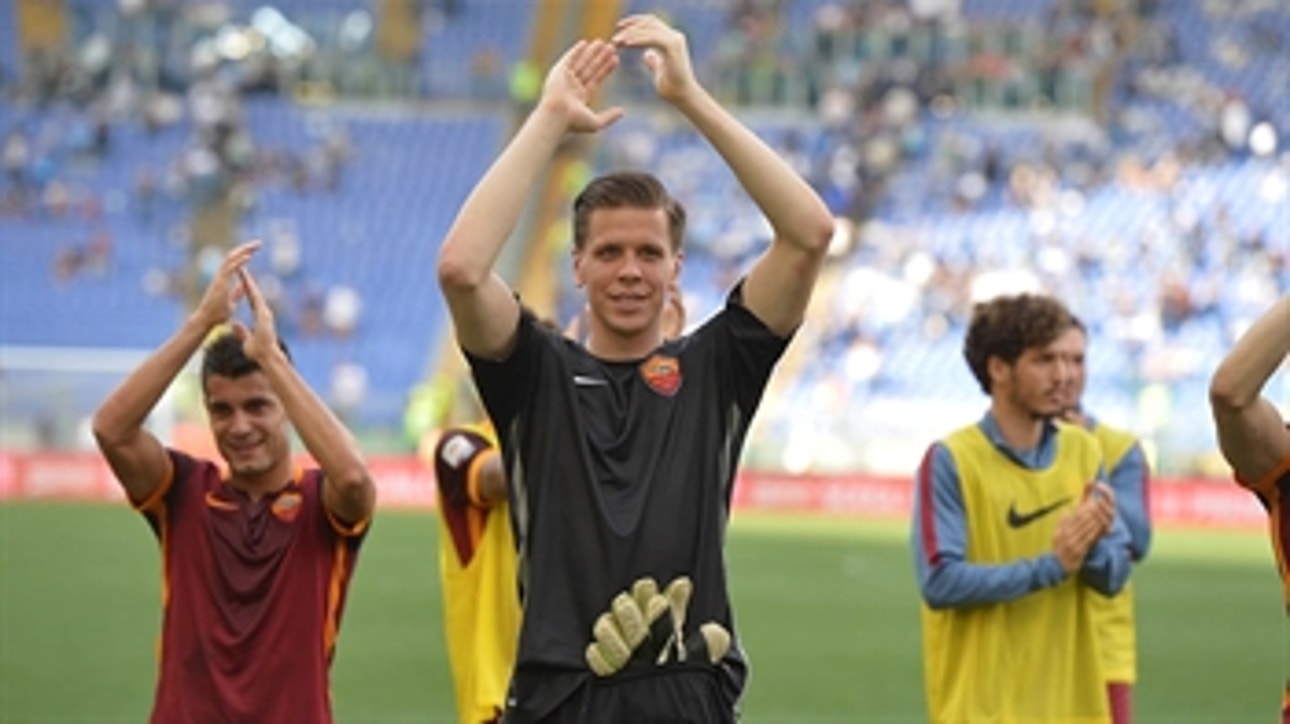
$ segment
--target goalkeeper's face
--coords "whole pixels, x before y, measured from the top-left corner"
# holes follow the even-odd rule
[[[663,341],[663,311],[670,289],[678,281],[682,260],[681,254],[673,250],[666,212],[661,208],[615,207],[594,210],[590,215],[586,243],[574,256],[574,280],[586,290],[590,312],[590,335],[593,345],[611,344],[616,350],[647,353]]]

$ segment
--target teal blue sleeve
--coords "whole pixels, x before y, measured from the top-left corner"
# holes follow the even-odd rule
[[[1135,444],[1111,471],[1107,479],[1115,494],[1117,513],[1123,521],[1129,535],[1131,556],[1135,562],[1146,558],[1150,548],[1152,534],[1148,501],[1149,467],[1141,447]]]
[[[1111,596],[1119,592],[1128,580],[1132,565],[1129,532],[1121,516],[1117,513],[1111,529],[1094,544],[1085,559],[1079,573],[1081,579],[1091,587],[1105,595]]]
[[[1049,553],[1004,564],[974,564],[966,561],[966,522],[957,467],[945,446],[938,442],[929,449],[916,475],[911,543],[920,593],[930,608],[939,609],[1003,602],[1017,599],[1037,590],[1058,584],[1067,577],[1054,553]]]

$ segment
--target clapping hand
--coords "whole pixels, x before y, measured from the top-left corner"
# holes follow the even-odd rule
[[[261,246],[260,241],[252,241],[240,245],[229,251],[221,265],[212,278],[193,314],[203,321],[206,329],[212,329],[229,321],[233,316],[237,303],[246,291],[239,275],[251,257]]]
[[[1111,488],[1103,482],[1095,482],[1089,485],[1085,497],[1074,511],[1059,521],[1055,532],[1053,550],[1066,573],[1071,575],[1080,568],[1089,551],[1099,538],[1109,531],[1115,519],[1114,494]]]
[[[575,132],[596,132],[612,124],[622,117],[623,111],[619,106],[595,112],[590,105],[592,98],[601,85],[618,66],[618,55],[613,45],[602,40],[581,40],[571,47],[550,70],[544,83],[541,104],[565,117],[569,130]]]
[[[675,105],[689,97],[699,86],[692,70],[686,38],[684,34],[670,26],[654,15],[633,15],[620,20],[611,39],[618,47],[644,49],[643,60],[653,78],[655,89],[659,97]]]

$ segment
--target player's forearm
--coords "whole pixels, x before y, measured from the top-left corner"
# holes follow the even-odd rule
[[[301,441],[324,473],[328,485],[333,486],[345,509],[340,511],[350,523],[368,517],[375,500],[375,489],[365,460],[353,435],[305,382],[282,352],[276,346],[259,364],[269,379]]]
[[[1257,402],[1264,386],[1290,352],[1290,294],[1281,299],[1246,331],[1217,368],[1211,379],[1210,396],[1216,412],[1244,410]]]
[[[958,560],[944,561],[930,571],[920,583],[921,592],[929,607],[936,609],[953,608],[1006,602],[1018,599],[1036,591],[1056,585],[1067,577],[1056,557],[1050,553],[1033,558],[1024,559],[1005,564],[976,564]]]
[[[142,427],[172,382],[198,350],[212,329],[212,325],[195,315],[188,318],[176,333],[149,356],[114,389],[95,412],[92,421],[92,431],[101,446],[112,446],[134,436]]]
[[[531,191],[565,134],[566,121],[554,110],[540,104],[475,187],[459,212],[440,250],[438,271],[441,284],[447,287],[455,286],[473,288],[483,284],[490,275],[505,243],[517,225]]]
[[[1135,561],[1142,561],[1149,555],[1151,547],[1152,531],[1148,512],[1144,507],[1140,506],[1135,509],[1122,511],[1121,516],[1129,533],[1131,558]]]
[[[1128,532],[1133,560],[1143,560],[1149,553],[1152,533],[1146,492],[1149,475],[1145,457],[1140,448],[1134,447],[1111,472],[1108,481],[1115,493],[1116,509]]]
[[[1109,532],[1096,541],[1085,558],[1079,574],[1082,581],[1103,595],[1112,596],[1120,592],[1128,580],[1132,568],[1129,534],[1122,520],[1118,517]]]
[[[768,145],[724,108],[705,90],[698,88],[676,106],[722,157],[748,194],[774,228],[777,238],[821,255],[826,251],[834,233],[834,218],[824,202],[805,180]]]
[[[1290,295],[1282,298],[1245,333],[1219,365],[1210,382],[1210,402],[1221,451],[1239,479],[1251,485],[1277,467],[1285,456],[1290,454],[1290,434],[1286,433],[1280,412],[1261,393],[1268,380],[1290,351]]]

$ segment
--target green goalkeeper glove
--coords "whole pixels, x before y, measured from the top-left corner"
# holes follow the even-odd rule
[[[703,657],[714,665],[726,654],[732,642],[729,633],[719,622],[705,622],[688,640],[684,633],[686,616],[693,589],[692,581],[684,575],[672,580],[661,595],[653,578],[641,578],[634,583],[631,592],[621,592],[614,599],[608,611],[598,617],[593,627],[593,641],[588,645],[585,656],[590,669],[599,676],[610,676],[625,668],[632,662],[650,662],[661,665]]]

